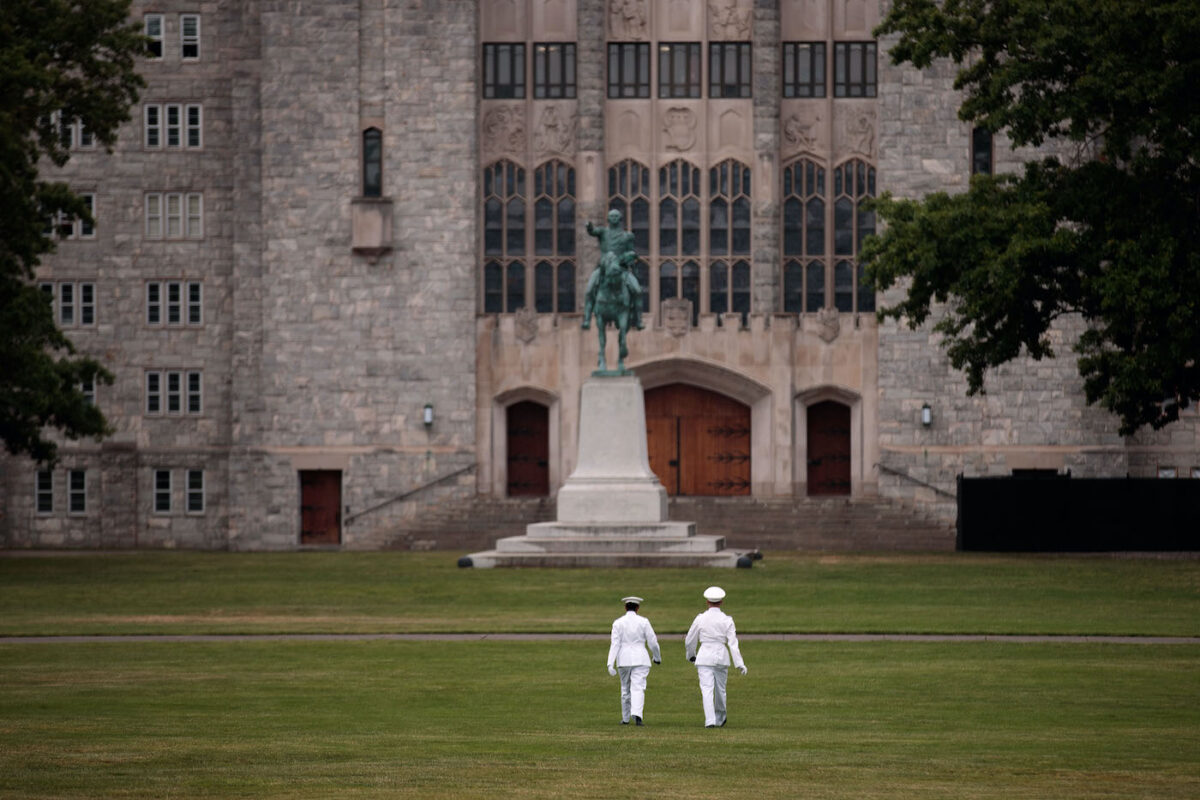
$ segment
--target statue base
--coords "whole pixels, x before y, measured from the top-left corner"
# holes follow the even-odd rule
[[[605,372],[586,380],[581,392],[578,464],[558,492],[556,521],[528,525],[526,535],[499,539],[495,550],[472,554],[459,562],[464,566],[488,567],[507,566],[750,566],[751,560],[740,552],[724,550],[724,537],[695,535],[695,522],[668,521],[667,492],[649,467],[643,390],[637,375]]]

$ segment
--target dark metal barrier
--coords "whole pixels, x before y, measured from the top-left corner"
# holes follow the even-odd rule
[[[1200,479],[1080,479],[1067,476],[967,478],[958,477],[957,548],[964,551],[1051,552],[1154,551],[1200,551]]]

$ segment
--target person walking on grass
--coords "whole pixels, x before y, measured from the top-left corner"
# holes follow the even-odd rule
[[[652,657],[654,664],[661,664],[661,654],[656,636],[649,620],[637,613],[644,599],[634,596],[621,598],[627,612],[613,622],[610,647],[607,660],[607,668],[610,675],[620,675],[622,724],[628,724],[632,718],[636,726],[643,726],[645,690]]]
[[[704,591],[703,596],[707,602],[707,609],[695,618],[685,638],[686,656],[697,668],[706,728],[723,727],[726,723],[726,685],[730,661],[745,676],[748,671],[740,652],[733,619],[722,611],[721,604],[725,597],[725,590],[713,585]]]

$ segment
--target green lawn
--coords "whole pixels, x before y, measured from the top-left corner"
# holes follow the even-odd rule
[[[605,672],[603,642],[367,642],[285,642],[0,644],[0,796],[7,798],[237,797],[256,798],[410,797],[433,798],[914,798],[1196,798],[1200,793],[1200,646],[975,643],[745,643],[749,676],[730,676],[730,723],[725,729],[704,730],[696,681],[677,640],[667,645],[665,663],[650,674],[645,728],[620,727],[617,682]]]
[[[742,632],[831,632],[1200,635],[1200,561],[964,555],[871,557],[770,553],[751,570],[458,570],[454,553],[345,553],[243,554],[154,552],[130,554],[0,558],[0,636],[50,634],[303,632],[606,632],[624,594],[640,594],[657,630],[683,632],[703,604],[700,593],[707,584],[720,583],[729,593],[726,605]]]
[[[1051,633],[1197,636],[1200,632],[1200,561],[962,555],[829,557],[771,553],[752,570],[459,570],[447,553],[277,554],[142,553],[0,557],[0,798],[391,798],[883,798],[894,799],[1200,798],[1200,644],[743,641],[749,676],[730,676],[730,725],[718,731],[703,729],[695,670],[683,660],[682,632],[702,606],[701,589],[720,582],[740,632]],[[22,643],[2,636],[94,633],[283,632],[606,632],[625,593],[640,593],[664,645],[665,663],[651,672],[645,729],[619,727],[618,684],[604,670],[605,641],[266,641]]]

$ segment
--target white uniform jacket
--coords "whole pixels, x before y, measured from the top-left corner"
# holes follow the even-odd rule
[[[686,656],[690,661],[695,655],[695,665],[700,666],[729,666],[731,654],[733,666],[740,668],[744,667],[744,661],[740,652],[733,618],[727,615],[719,608],[713,607],[696,616],[685,638]]]
[[[655,634],[649,620],[633,611],[629,611],[612,623],[611,642],[607,660],[608,667],[650,666],[651,662],[646,650],[647,646],[655,661],[661,661],[660,648]]]

